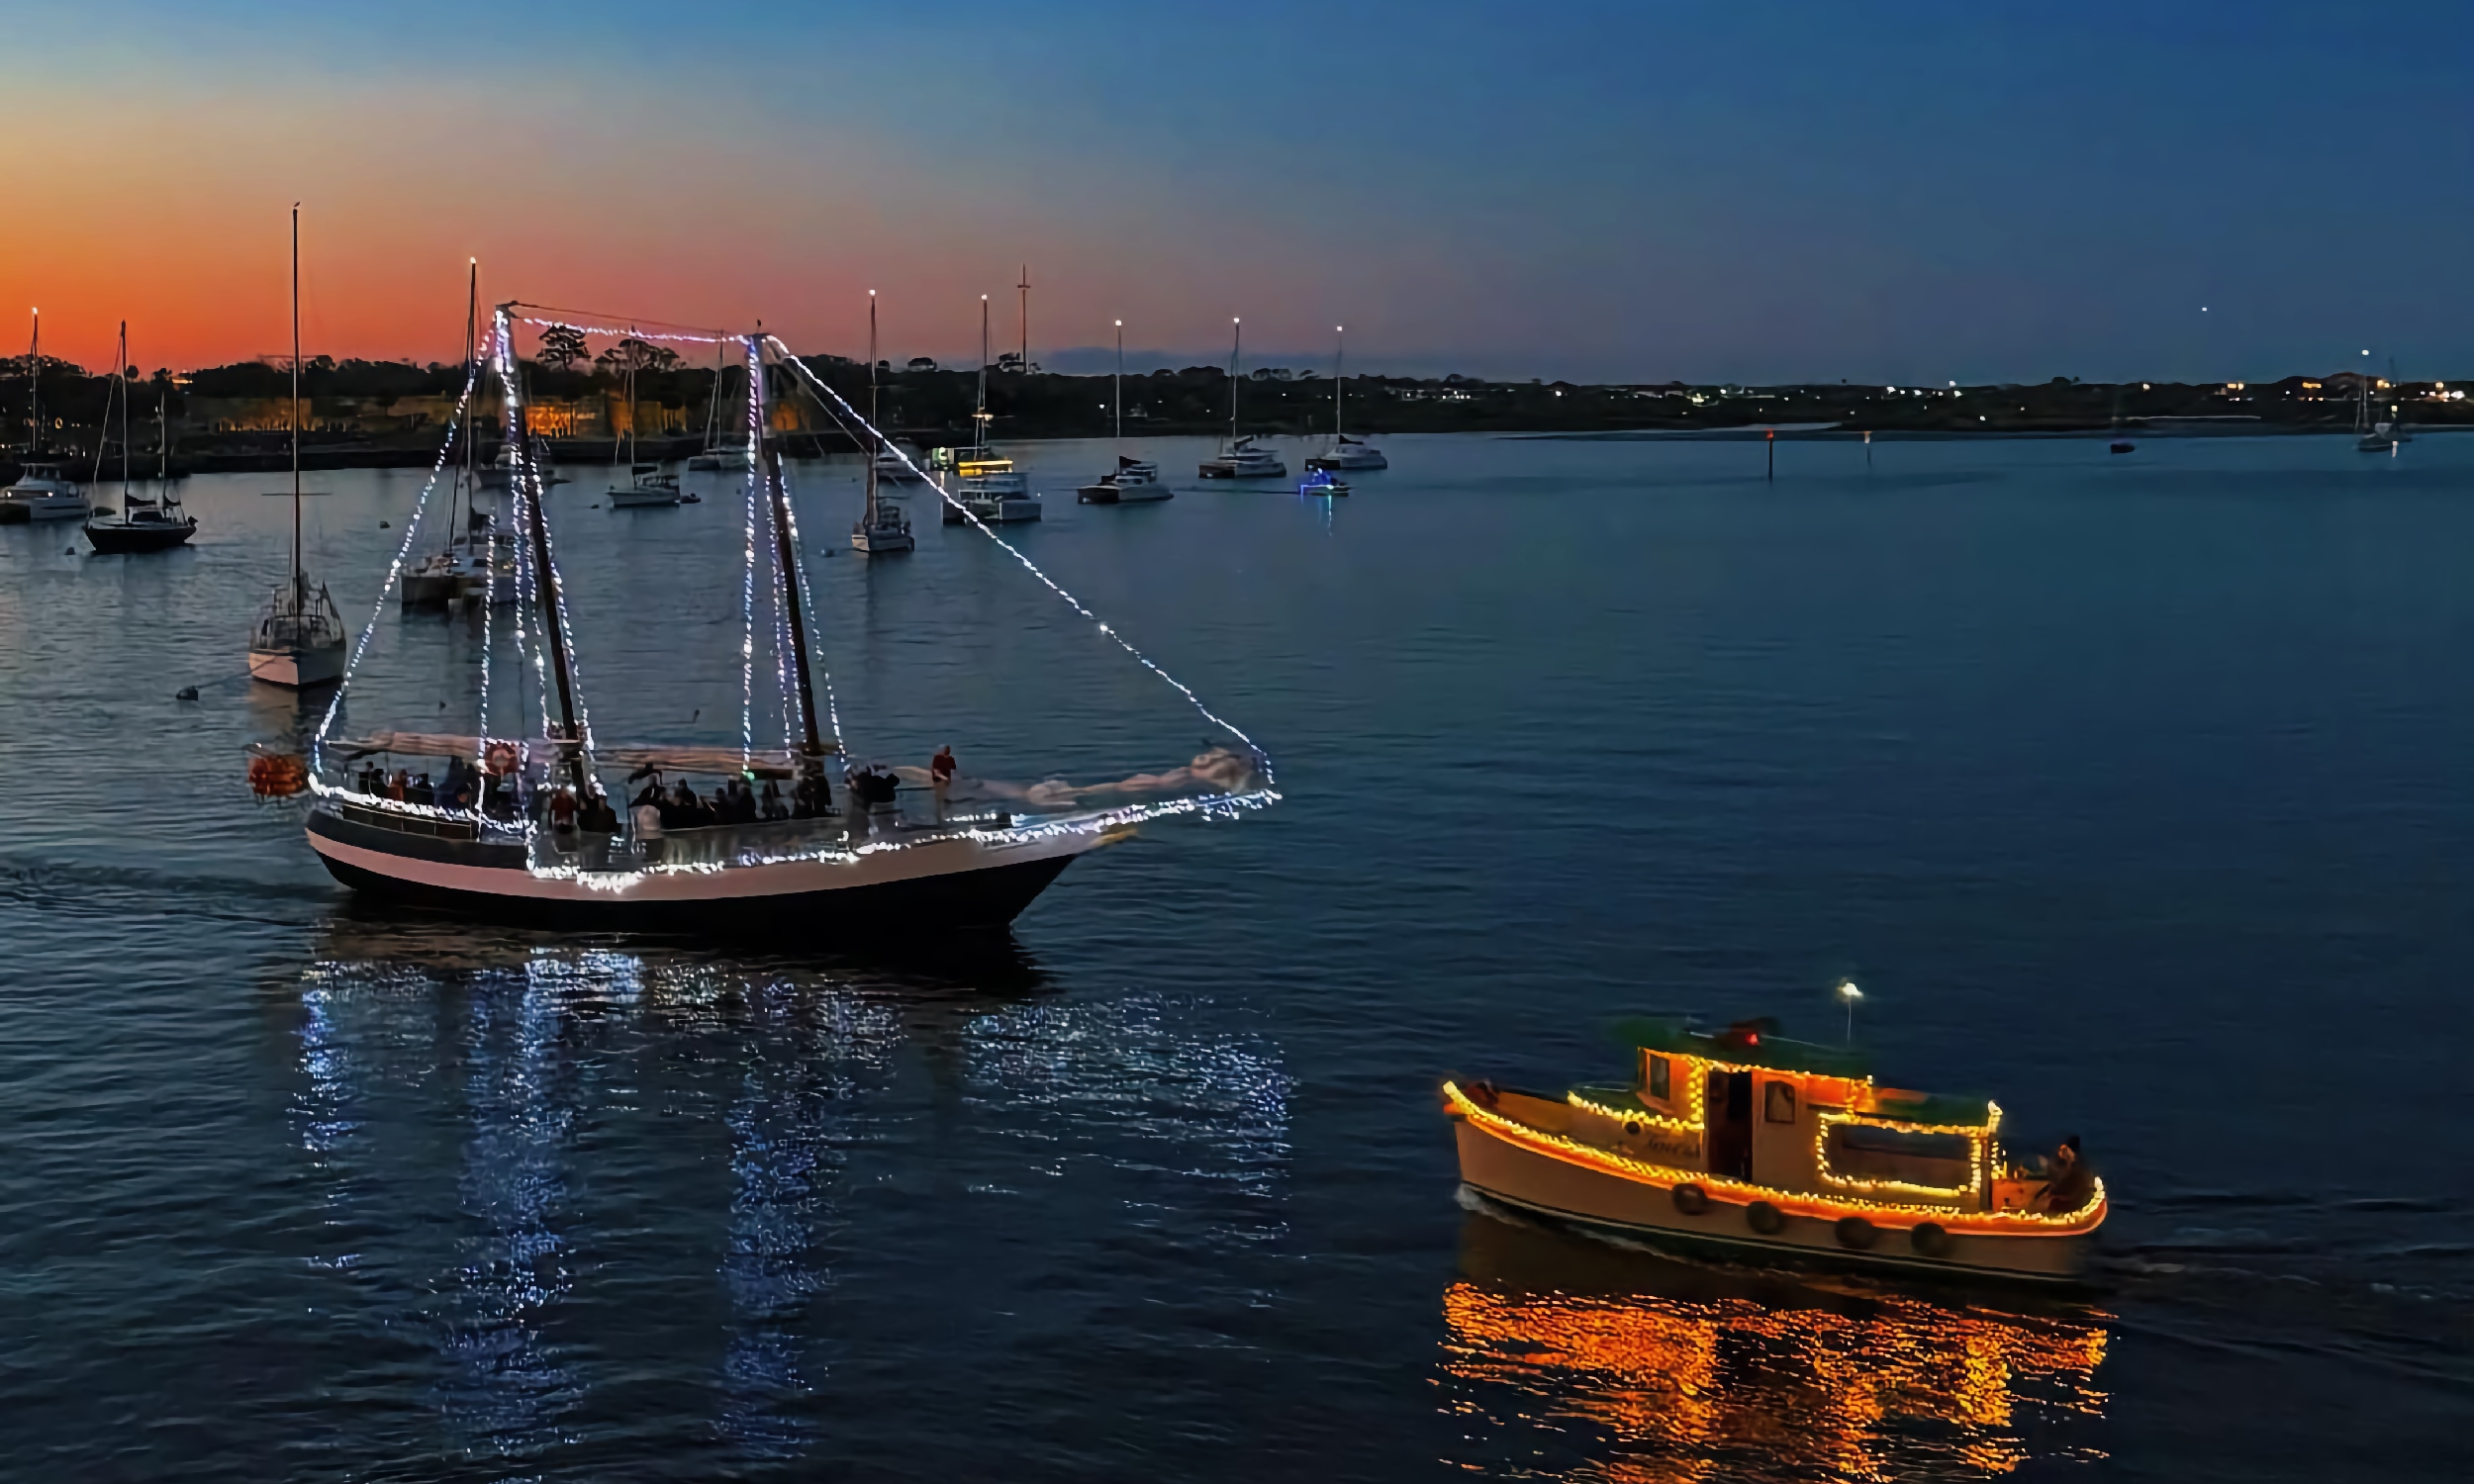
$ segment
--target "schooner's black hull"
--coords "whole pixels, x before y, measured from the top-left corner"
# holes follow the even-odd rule
[[[194,523],[164,527],[159,526],[105,524],[87,524],[83,531],[96,552],[103,554],[142,554],[168,550],[186,543],[194,533]]]
[[[506,925],[560,930],[626,932],[823,942],[1002,930],[1058,878],[1075,857],[1064,855],[942,875],[817,891],[679,902],[553,900],[449,887],[384,876],[321,854],[331,874],[367,903]]]

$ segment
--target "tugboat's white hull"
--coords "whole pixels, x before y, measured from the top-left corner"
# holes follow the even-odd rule
[[[1622,1232],[1765,1251],[1788,1257],[1832,1263],[1973,1274],[2032,1281],[2068,1282],[2078,1279],[2094,1228],[2104,1215],[2102,1205],[2081,1229],[2053,1232],[1985,1230],[1987,1222],[1958,1213],[1877,1211],[1856,1218],[1788,1209],[1800,1204],[1790,1198],[1773,1204],[1712,1180],[1704,1187],[1687,1174],[1672,1184],[1635,1178],[1554,1150],[1548,1141],[1532,1142],[1483,1124],[1475,1117],[1453,1113],[1463,1182],[1485,1197],[1552,1219]],[[1700,1195],[1697,1202],[1677,1198],[1678,1188]]]
[[[294,689],[307,689],[336,683],[345,669],[346,650],[341,646],[304,646],[273,650],[252,649],[247,658],[252,679]]]

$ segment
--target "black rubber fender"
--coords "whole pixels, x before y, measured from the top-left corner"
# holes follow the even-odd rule
[[[1938,1223],[1929,1221],[1916,1225],[1909,1234],[1911,1248],[1920,1255],[1937,1258],[1947,1257],[1953,1249],[1953,1241],[1947,1229]]]
[[[1880,1232],[1869,1220],[1860,1216],[1851,1215],[1838,1220],[1835,1227],[1835,1236],[1841,1246],[1856,1251],[1872,1249]]]
[[[1669,1195],[1677,1212],[1685,1216],[1696,1217],[1704,1214],[1709,1210],[1710,1200],[1705,1189],[1695,1183],[1686,1182],[1673,1187]]]
[[[1784,1229],[1785,1216],[1775,1205],[1765,1200],[1756,1200],[1746,1207],[1746,1220],[1755,1232],[1764,1236],[1775,1236]]]

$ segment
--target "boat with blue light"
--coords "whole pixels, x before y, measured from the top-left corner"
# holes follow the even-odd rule
[[[1878,1084],[1861,1050],[1786,1039],[1765,1018],[1703,1031],[1688,1017],[1652,1015],[1618,1022],[1616,1036],[1633,1052],[1633,1078],[1626,1084],[1576,1086],[1559,1096],[1450,1079],[1442,1087],[1444,1110],[1455,1126],[1463,1182],[1488,1200],[1578,1226],[1834,1263],[2053,1282],[2075,1281],[2109,1209],[2105,1186],[2081,1165],[2054,1172],[2007,1155],[1999,1139],[2002,1110],[1988,1098],[1932,1094]]]
[[[1350,494],[1350,486],[1345,482],[1334,477],[1328,470],[1317,468],[1311,470],[1301,482],[1298,489],[1299,495],[1307,497],[1331,497],[1346,496]]]

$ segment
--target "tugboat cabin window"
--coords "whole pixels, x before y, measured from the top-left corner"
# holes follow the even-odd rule
[[[1670,1063],[1667,1058],[1653,1055],[1648,1058],[1648,1089],[1651,1097],[1664,1101],[1669,1099],[1671,1080]]]
[[[1971,1187],[1974,1145],[1965,1135],[1914,1133],[1869,1125],[1841,1123],[1832,1125],[1826,1153],[1830,1172],[1844,1179],[1895,1180],[1914,1185],[1956,1191]]]
[[[1770,1123],[1793,1124],[1796,1120],[1796,1090],[1794,1084],[1785,1080],[1771,1079],[1764,1083],[1764,1120]]]

